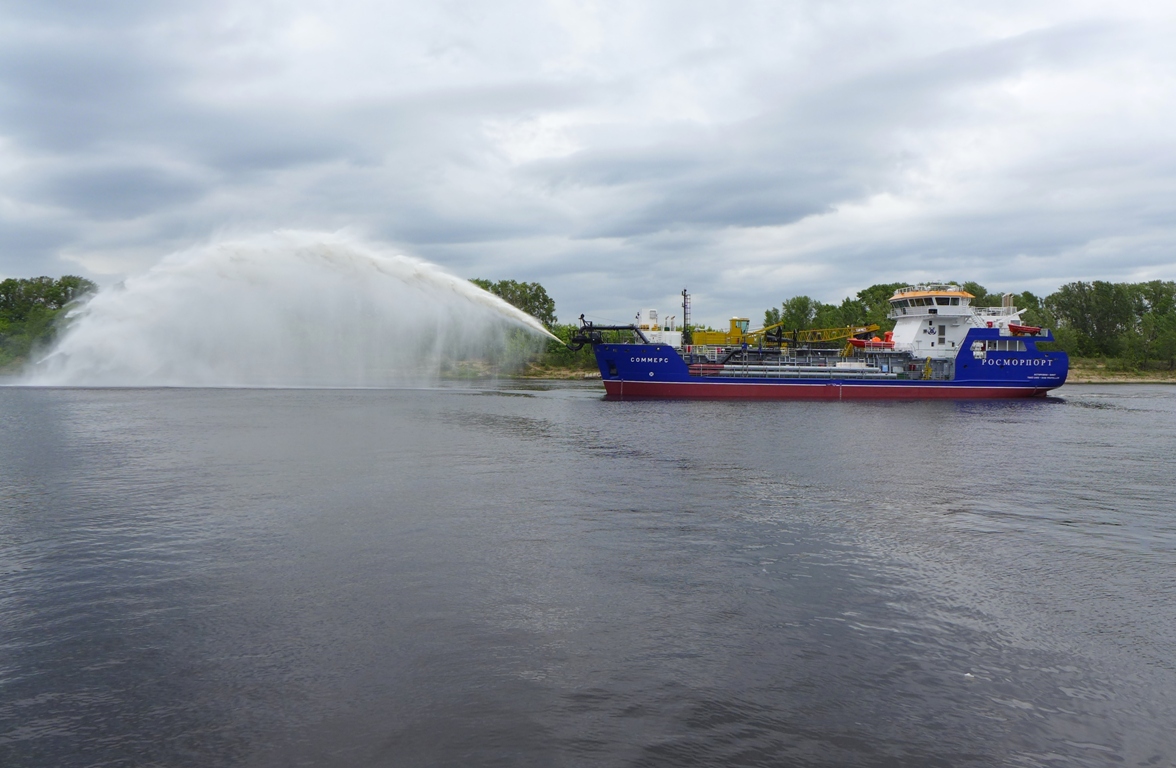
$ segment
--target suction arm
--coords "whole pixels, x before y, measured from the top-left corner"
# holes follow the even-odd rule
[[[650,343],[648,339],[636,325],[596,325],[590,321],[585,321],[583,313],[580,317],[580,328],[571,337],[566,346],[570,351],[577,351],[587,344],[594,344],[604,343],[602,331],[630,331],[644,344]]]

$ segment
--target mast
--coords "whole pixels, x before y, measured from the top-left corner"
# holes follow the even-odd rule
[[[683,335],[682,340],[682,344],[692,344],[692,335],[690,327],[690,304],[691,306],[690,295],[685,287],[681,292],[682,298],[682,331]]]

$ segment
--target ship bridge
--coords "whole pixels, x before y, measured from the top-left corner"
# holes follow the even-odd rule
[[[893,333],[894,349],[910,352],[917,357],[942,358],[954,358],[970,328],[979,327],[999,328],[1005,334],[1009,324],[1018,322],[1020,313],[1012,304],[1012,295],[1006,293],[1002,307],[974,307],[971,303],[975,297],[956,284],[946,283],[927,283],[900,288],[890,299],[891,311],[888,316],[896,321]]]
[[[962,315],[970,314],[971,300],[976,297],[953,284],[923,284],[915,286],[909,286],[898,290],[890,300],[891,308],[890,317],[896,320],[906,315],[929,314]]]

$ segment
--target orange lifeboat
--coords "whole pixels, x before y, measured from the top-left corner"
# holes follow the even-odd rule
[[[893,332],[887,331],[884,340],[876,336],[870,339],[861,339],[853,338],[849,339],[849,343],[856,348],[869,349],[891,349],[894,347],[893,336]]]
[[[1036,335],[1040,333],[1041,327],[1013,324],[1011,323],[1007,326],[1013,335],[1021,335],[1025,334],[1030,335]]]

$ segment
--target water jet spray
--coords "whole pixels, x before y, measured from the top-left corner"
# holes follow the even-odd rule
[[[71,314],[70,323],[55,346],[26,373],[25,383],[47,385],[116,386],[399,386],[427,383],[452,363],[538,350],[542,336],[558,340],[539,321],[470,282],[424,260],[397,255],[345,235],[283,231],[268,236],[212,244],[170,255],[148,271],[100,293]]]

